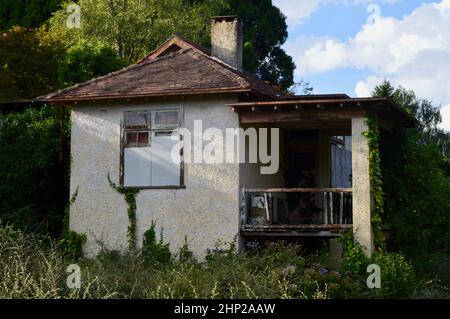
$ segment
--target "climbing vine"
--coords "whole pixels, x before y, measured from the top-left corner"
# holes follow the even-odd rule
[[[108,175],[108,181],[111,187],[119,193],[124,195],[125,200],[128,205],[127,215],[128,213],[129,224],[127,233],[129,246],[129,250],[132,252],[136,250],[136,211],[137,207],[136,202],[136,197],[139,192],[139,189],[133,188],[129,188],[121,186],[117,186],[116,184],[111,181],[109,174]]]
[[[364,254],[362,246],[357,242],[354,241],[354,236],[352,231],[343,231],[338,239],[338,241],[342,244],[343,252],[345,257],[343,261],[342,268],[345,271],[349,271],[355,274],[363,274],[366,272],[366,268],[369,263],[368,258]]]
[[[362,134],[368,139],[369,151],[369,170],[371,189],[374,200],[374,207],[371,219],[373,227],[376,247],[383,247],[382,232],[382,218],[384,211],[384,202],[383,187],[381,166],[380,145],[380,137],[379,124],[376,118],[372,115],[367,115],[366,120],[369,130]]]
[[[85,234],[79,234],[74,231],[70,230],[69,219],[70,221],[70,208],[76,200],[78,196],[79,186],[71,198],[65,210],[64,214],[62,235],[59,241],[59,247],[62,249],[64,256],[72,260],[78,260],[82,255],[82,246],[86,241],[87,239]]]

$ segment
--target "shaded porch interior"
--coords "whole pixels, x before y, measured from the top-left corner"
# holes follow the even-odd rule
[[[317,123],[287,124],[271,125],[267,128],[275,127],[279,129],[280,135],[279,155],[280,154],[279,171],[273,175],[264,175],[260,174],[261,163],[253,164],[241,164],[241,203],[244,215],[241,224],[241,232],[243,236],[252,237],[336,237],[342,229],[351,229],[352,221],[352,197],[351,124],[349,120],[331,125],[321,125]]]

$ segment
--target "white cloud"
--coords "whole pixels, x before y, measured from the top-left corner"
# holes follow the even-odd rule
[[[380,77],[374,76],[370,76],[364,81],[359,81],[356,85],[355,89],[355,93],[357,97],[370,97],[372,94],[372,92],[376,86],[380,84],[384,79]]]
[[[441,108],[442,122],[440,126],[441,128],[446,130],[450,132],[450,104]]]
[[[295,26],[301,23],[315,11],[324,0],[301,0],[297,1],[287,0],[274,0],[273,4],[281,10],[286,16],[288,25]]]
[[[392,4],[399,2],[403,0],[273,0],[273,4],[281,10],[286,16],[288,25],[295,28],[301,24],[312,14],[321,6],[331,3],[348,5],[378,3],[382,2]]]
[[[315,44],[304,52],[305,59],[308,63],[307,68],[313,71],[318,73],[339,67],[344,63],[346,58],[345,53],[346,49],[344,44],[330,39]]]
[[[305,38],[301,38],[289,43],[286,47],[287,51],[293,55],[298,64],[298,76],[306,77],[342,68],[351,68],[368,70],[373,74],[366,79],[358,82],[355,87],[355,93],[359,96],[368,96],[375,85],[379,84],[385,77],[397,85],[401,85],[416,92],[419,97],[428,98],[439,104],[450,105],[450,0],[441,0],[441,2],[424,4],[414,10],[411,14],[399,19],[388,17],[382,17],[375,23],[365,24],[355,36],[345,40],[326,38],[307,38],[307,46],[295,46]],[[448,106],[443,109],[444,127],[450,127],[450,118]]]

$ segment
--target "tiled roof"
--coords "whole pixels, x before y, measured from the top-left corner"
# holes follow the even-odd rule
[[[174,35],[166,43],[143,60],[126,68],[56,92],[37,99],[52,102],[68,102],[88,100],[117,99],[142,97],[216,93],[239,92],[251,92],[257,95],[273,98],[281,95],[280,91],[255,76],[235,69],[216,58],[209,55],[206,50],[201,50],[196,46]]]

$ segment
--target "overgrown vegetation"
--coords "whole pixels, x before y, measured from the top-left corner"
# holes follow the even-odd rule
[[[386,172],[385,177],[385,189],[388,199],[386,207],[387,212],[386,223],[390,232],[390,241],[393,249],[400,250],[413,260],[422,259],[423,263],[430,259],[432,252],[443,252],[450,253],[450,234],[446,230],[450,222],[450,180],[442,168],[443,157],[435,145],[423,143],[423,136],[421,132],[406,131],[397,133],[386,147],[384,164]],[[389,150],[393,147],[397,148],[394,153]]]
[[[344,252],[344,261],[342,266],[342,270],[349,273],[367,277],[367,270],[369,265],[376,265],[380,267],[381,273],[381,288],[373,291],[375,296],[383,298],[404,298],[407,296],[417,296],[424,293],[421,291],[426,288],[425,281],[421,281],[416,275],[415,271],[411,263],[400,253],[387,252],[380,249],[375,252],[373,256],[369,258],[364,255],[362,247],[354,241],[352,232],[344,232],[338,240],[343,244]],[[436,289],[440,289],[443,296],[446,296],[446,288],[438,286],[438,281],[435,282],[431,281],[435,286]]]
[[[382,223],[382,218],[384,214],[384,198],[382,176],[380,148],[380,132],[378,120],[373,115],[367,115],[366,120],[369,130],[364,133],[368,141],[369,149],[369,171],[371,190],[374,202],[373,209],[371,213],[371,219],[374,235],[374,239],[376,248],[383,248],[384,245],[382,235],[383,228]]]
[[[68,186],[68,175],[69,159],[60,160],[60,152],[64,151],[67,155],[67,144],[61,150],[60,137],[60,124],[59,120],[60,114],[58,109],[50,106],[30,107],[22,112],[9,114],[3,117],[4,124],[0,131],[0,219],[5,223],[11,223],[28,231],[44,234],[48,233],[57,238],[62,233],[63,213],[69,199]],[[62,132],[67,136],[69,135],[66,125]]]
[[[420,274],[433,274],[430,267],[435,254],[439,256],[450,256],[450,234],[446,230],[450,222],[450,176],[446,170],[449,160],[449,155],[445,146],[450,139],[450,134],[441,131],[438,126],[441,120],[438,107],[433,106],[430,101],[418,99],[412,91],[408,91],[401,87],[395,89],[388,81],[375,88],[374,96],[386,96],[392,98],[398,105],[421,121],[421,127],[408,129],[397,128],[390,134],[385,132],[381,140],[381,165],[383,172],[383,182],[385,198],[383,225],[389,233],[388,244],[390,250],[403,253],[415,266]],[[447,271],[450,271],[450,266],[447,264]]]
[[[159,243],[156,239],[156,230],[155,232],[156,222],[153,220],[150,229],[145,232],[143,240],[143,246],[141,256],[147,263],[152,264],[156,264],[161,263],[166,264],[171,262],[172,256],[169,248],[169,244],[164,244],[163,233],[163,229],[161,229]],[[186,248],[183,249],[183,255],[187,254],[186,253]]]
[[[344,271],[348,271],[352,273],[359,274],[364,274],[369,263],[369,260],[365,256],[362,248],[359,244],[355,242],[352,231],[347,231],[342,233],[338,240],[343,246],[344,261],[342,267]]]
[[[450,223],[450,195],[449,152],[450,134],[441,130],[438,126],[441,121],[439,107],[434,106],[430,101],[417,98],[413,92],[400,87],[395,88],[387,80],[375,88],[373,95],[389,97],[398,105],[419,120],[421,124],[419,127],[406,129],[397,127],[391,132],[383,132],[380,142],[380,162],[383,173],[382,178],[384,197],[383,229],[388,233],[386,250],[398,253],[396,257],[398,264],[404,264],[403,256],[413,265],[418,276],[423,279],[436,278],[446,283],[450,282],[446,274],[450,272],[450,235],[447,230]],[[395,259],[386,257],[387,261],[393,263]],[[403,283],[398,283],[398,290],[402,288]],[[400,279],[402,274],[397,275]]]
[[[83,256],[82,245],[86,242],[87,238],[85,234],[79,234],[71,230],[69,230],[64,233],[59,242],[59,246],[61,247],[63,255],[71,260],[77,260]]]
[[[67,87],[90,80],[98,76],[107,74],[113,71],[118,70],[127,65],[116,53],[113,49],[101,43],[95,45],[82,41],[81,41],[68,48],[64,56],[59,63],[58,76],[59,87]]]
[[[64,214],[63,229],[61,237],[59,241],[59,246],[61,249],[64,256],[70,260],[75,261],[79,259],[83,256],[82,245],[86,242],[87,238],[85,234],[79,234],[72,230],[71,231],[69,223],[70,217],[70,209],[71,205],[75,202],[78,195],[79,188],[78,187],[70,200],[68,205]]]
[[[409,274],[404,274],[404,262],[395,256],[389,256],[376,261],[391,271],[383,280],[386,290],[368,290],[365,281],[366,276],[346,271],[333,270],[328,264],[328,260],[320,259],[316,256],[302,256],[300,247],[280,243],[270,245],[264,249],[259,248],[242,255],[231,253],[234,249],[218,249],[203,261],[196,261],[192,258],[179,260],[172,258],[170,262],[159,262],[150,265],[145,259],[133,254],[122,255],[112,252],[102,252],[97,258],[77,261],[81,271],[81,289],[69,290],[66,285],[67,267],[72,261],[65,259],[57,244],[51,238],[27,234],[9,227],[2,227],[0,231],[0,276],[2,280],[0,287],[0,298],[301,298],[314,299],[337,298],[412,297],[445,297],[449,290],[434,284],[409,283]],[[399,286],[399,282],[409,287]],[[421,295],[425,290],[427,295]]]
[[[67,274],[66,270],[71,261],[65,259],[56,242],[50,237],[27,234],[10,226],[0,227],[0,298],[35,298],[39,299],[76,298],[113,298],[117,296],[114,284],[108,284],[104,281],[100,281],[94,273],[84,272],[82,288],[77,290],[68,290],[66,283]]]

